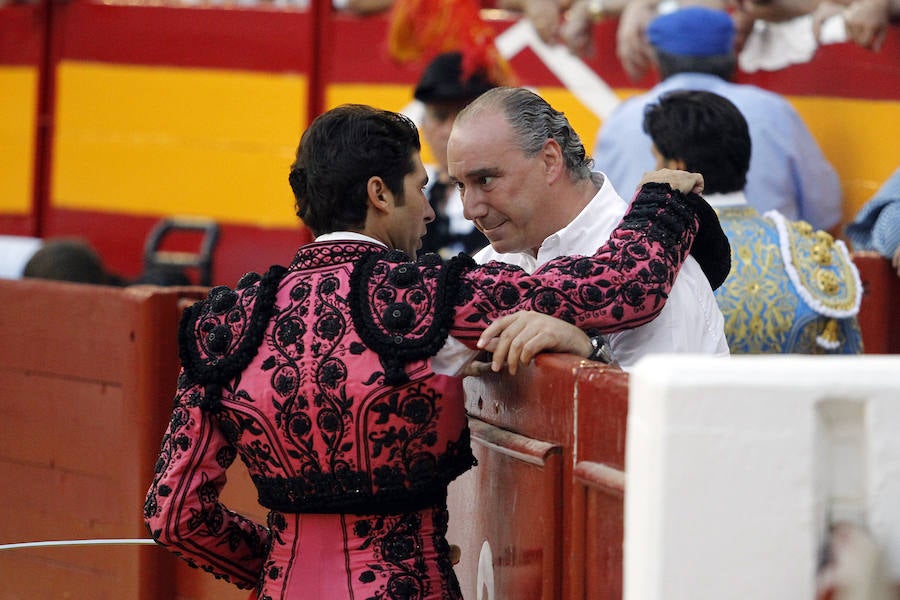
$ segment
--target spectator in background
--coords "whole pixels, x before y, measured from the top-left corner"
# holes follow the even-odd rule
[[[86,242],[76,239],[47,240],[42,247],[33,255],[24,268],[23,277],[92,284],[120,286],[126,284],[122,278],[108,271],[98,253]]]
[[[438,55],[428,64],[414,90],[414,97],[424,104],[424,116],[420,126],[424,139],[428,144],[436,161],[435,165],[425,165],[429,178],[425,193],[435,213],[435,219],[428,226],[428,232],[422,241],[421,252],[435,252],[448,259],[461,252],[470,254],[487,245],[487,239],[463,214],[463,208],[458,189],[450,183],[447,165],[447,144],[451,129],[459,111],[481,94],[495,86],[488,78],[483,69],[463,78],[462,55],[458,51]]]
[[[824,22],[834,15],[840,15],[844,22],[849,40],[866,49],[877,51],[881,49],[891,20],[900,16],[900,0],[739,0],[740,10],[750,20],[760,19],[779,22],[807,14],[813,14],[815,38],[819,38],[820,28]]]
[[[592,21],[605,17],[619,17],[616,38],[616,50],[623,69],[632,80],[637,81],[644,77],[653,64],[653,51],[647,39],[647,26],[657,16],[683,7],[700,6],[730,11],[737,30],[735,51],[739,53],[758,20],[767,24],[780,24],[808,15],[812,16],[810,37],[814,44],[822,38],[823,24],[836,14],[841,16],[848,40],[873,51],[880,51],[890,22],[900,16],[900,0],[574,0],[563,19],[564,3],[555,3],[548,0],[523,0],[541,8],[541,12],[527,9],[526,14],[540,14],[540,19],[534,19],[536,28],[542,39],[549,43],[562,39],[576,54],[586,54],[591,46]],[[556,10],[550,10],[547,5],[554,6]]]
[[[657,168],[688,169],[702,173],[705,182],[704,197],[717,211],[732,247],[732,267],[729,276],[715,294],[725,320],[725,331],[732,353],[751,353],[855,354],[862,352],[862,339],[857,319],[862,291],[859,276],[844,244],[823,231],[813,231],[808,224],[792,221],[773,210],[760,215],[744,188],[751,159],[751,140],[747,122],[736,106],[724,97],[705,91],[680,90],[665,94],[647,108],[643,126],[651,138]]]
[[[900,278],[900,167],[888,179],[878,191],[859,211],[852,222],[845,227],[845,234],[855,250],[872,250],[889,259]]]
[[[653,53],[646,39],[646,28],[650,21],[658,15],[669,12],[678,7],[699,6],[722,9],[732,5],[733,0],[574,0],[563,17],[563,6],[559,5],[554,19],[545,17],[541,27],[536,27],[539,35],[546,42],[563,41],[573,53],[583,55],[589,53],[592,45],[593,22],[606,18],[618,18],[618,25],[616,37],[617,55],[626,74],[634,81],[640,80],[650,68],[653,60]],[[548,0],[524,0],[530,2],[544,2]]]
[[[645,107],[667,92],[680,89],[693,89],[713,92],[729,99],[737,106],[748,122],[754,150],[747,178],[747,196],[751,205],[761,211],[775,209],[789,219],[808,221],[813,227],[836,232],[841,218],[842,195],[838,177],[800,117],[787,100],[776,94],[751,85],[730,82],[736,70],[736,55],[733,50],[734,26],[727,12],[701,7],[689,7],[659,16],[650,25],[647,32],[662,81],[647,92],[622,102],[601,126],[594,151],[595,165],[623,189],[633,189],[644,172],[652,169],[654,164],[650,140],[641,128]]]

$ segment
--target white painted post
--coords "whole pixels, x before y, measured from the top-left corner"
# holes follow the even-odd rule
[[[868,529],[881,548],[891,577],[900,581],[900,356],[744,356],[725,359],[684,355],[655,355],[640,361],[631,372],[626,469],[624,576],[624,600],[815,599],[815,577],[829,522],[851,521]]]

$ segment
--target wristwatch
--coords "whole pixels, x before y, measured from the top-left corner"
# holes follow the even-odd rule
[[[587,357],[588,360],[606,363],[608,364],[613,362],[613,358],[608,344],[604,336],[600,335],[594,335],[589,338],[592,348],[591,354]]]

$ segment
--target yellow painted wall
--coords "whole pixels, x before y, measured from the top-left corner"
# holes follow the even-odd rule
[[[389,84],[380,85],[374,84],[332,84],[327,87],[325,95],[325,108],[329,109],[345,103],[359,103],[397,112],[401,110],[413,100],[413,85]]]
[[[881,186],[900,164],[900,152],[897,141],[900,137],[900,101],[879,101],[830,98],[789,97],[791,102],[801,116],[827,157],[839,174],[844,195],[844,222],[850,221],[859,209]]]
[[[202,215],[220,220],[263,226],[292,226],[296,224],[287,177],[300,134],[305,125],[307,82],[305,76],[197,69],[125,66],[64,61],[58,69],[57,108],[51,196],[53,205],[63,208],[118,212],[140,215]]]
[[[346,103],[362,103],[393,111],[400,111],[413,101],[413,85],[334,84],[333,84],[326,91],[325,103],[327,109]],[[566,113],[578,132],[593,132],[583,140],[589,151],[592,147],[594,135],[598,129],[600,121],[568,91],[562,88],[542,88],[537,91],[555,107]],[[422,138],[422,157],[424,162],[428,163],[434,160],[430,149]]]
[[[38,84],[38,72],[35,67],[21,66],[0,66],[0,131],[0,213],[7,215],[26,215],[30,213],[32,194],[33,171],[34,167]]]
[[[158,68],[67,62],[60,64],[53,172],[52,201],[58,207],[149,215],[198,214],[229,222],[268,226],[293,226],[295,219],[285,175],[304,125],[307,80],[302,76],[176,68]],[[849,219],[895,169],[900,159],[892,143],[900,136],[900,101],[875,101],[804,97],[790,99],[840,174],[845,195],[845,220]],[[334,84],[326,89],[326,108],[349,102],[367,103],[391,110],[402,110],[412,99],[412,85]],[[563,88],[551,87],[538,89],[554,106],[565,112],[591,152],[600,120]],[[27,204],[30,181],[15,184],[19,210]],[[22,113],[29,99],[21,95],[0,100]],[[23,127],[34,129],[17,125],[14,134],[4,130],[4,139],[22,135]],[[616,91],[624,99],[640,90],[625,89]],[[9,176],[0,176],[0,184],[10,190]],[[427,146],[422,149],[426,163],[433,159]]]

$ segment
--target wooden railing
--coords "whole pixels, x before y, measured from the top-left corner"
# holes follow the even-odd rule
[[[866,354],[900,354],[900,277],[890,261],[873,252],[862,252],[858,251],[853,253],[852,257],[859,270],[863,286],[863,297],[860,310],[859,321],[863,336],[864,350]]]
[[[197,297],[202,289],[120,288],[30,280],[18,281],[0,280],[0,330],[5,336],[0,348],[0,479],[0,544],[44,540],[148,538],[142,519],[142,505],[171,406],[178,364],[175,332],[182,299]],[[159,548],[137,545],[116,547],[35,548],[0,552],[0,598],[124,598],[143,600],[174,598],[174,560]]]
[[[147,538],[140,513],[162,434],[168,422],[178,365],[175,330],[184,306],[205,294],[204,288],[108,287],[50,282],[0,280],[0,328],[5,336],[0,348],[0,497],[0,544],[39,540]],[[625,437],[628,408],[628,375],[619,369],[565,355],[543,355],[517,376],[499,375],[467,380],[467,407],[478,466],[450,485],[450,541],[462,550],[456,570],[467,599],[621,599],[622,563]],[[0,552],[0,598],[68,598],[72,600],[106,598],[204,600],[245,600],[248,595],[150,545],[115,548],[34,548]],[[900,344],[899,280],[883,258],[856,255],[866,292],[860,316],[867,352],[896,353]],[[233,509],[263,521],[266,511],[256,504],[256,493],[241,464],[234,464],[222,499]]]
[[[456,569],[466,598],[621,599],[625,431],[627,412],[627,374],[617,368],[584,361],[570,355],[544,355],[515,379],[503,374],[467,382],[467,403],[475,453],[480,465],[450,486],[450,542],[461,547],[461,559]]]

